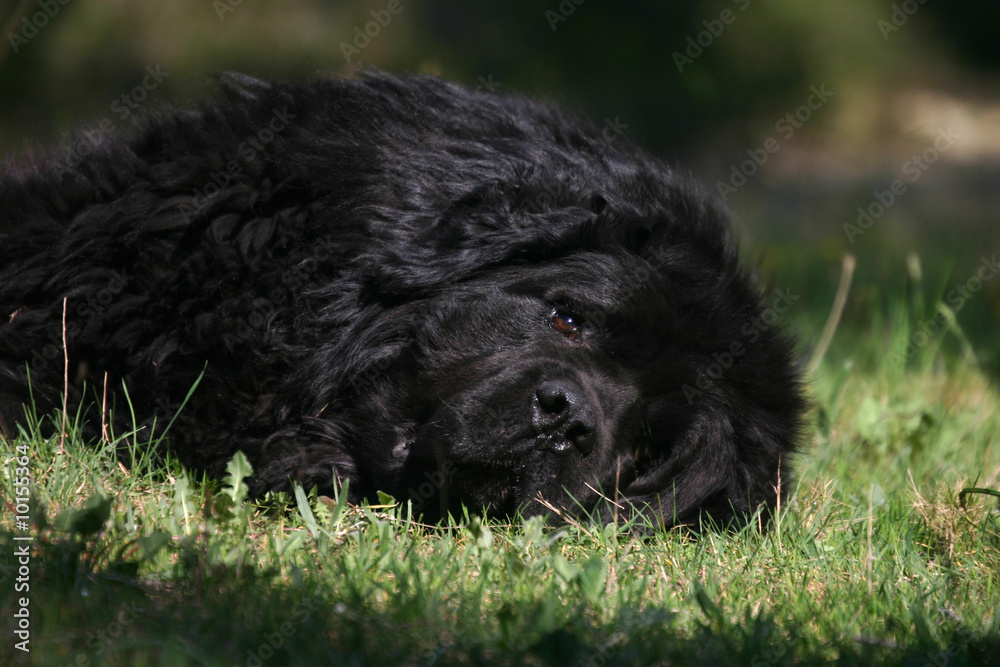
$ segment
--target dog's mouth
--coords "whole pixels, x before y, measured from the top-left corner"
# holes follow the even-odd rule
[[[604,498],[615,503],[627,497],[629,487],[657,463],[652,443],[634,434],[619,433],[620,440],[609,437],[616,430],[603,423],[589,429],[586,423],[573,423],[568,417],[556,427],[533,418],[539,414],[532,406],[521,411],[483,413],[474,410],[459,412],[444,403],[425,422],[414,429],[406,447],[414,469],[421,469],[418,488],[425,485],[423,480],[434,478],[442,482],[435,490],[434,512],[442,502],[456,512],[458,502],[470,507],[487,507],[502,515],[520,510],[526,515],[558,509],[575,514],[582,510],[588,512]],[[425,509],[430,503],[422,498]]]
[[[435,499],[455,509],[460,501],[468,507],[488,506],[499,512],[512,512],[530,505],[540,512],[539,497],[572,511],[597,503],[601,497],[621,497],[655,455],[638,417],[643,409],[638,388],[608,370],[584,369],[563,359],[543,359],[529,368],[511,366],[450,372],[426,387],[428,397],[416,397],[411,409],[413,427],[397,461],[405,470],[400,477],[407,480],[432,476],[446,481]]]

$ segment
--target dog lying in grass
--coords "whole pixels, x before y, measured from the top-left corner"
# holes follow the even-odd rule
[[[219,476],[237,450],[253,465],[252,492],[288,489],[293,480],[325,492],[346,481],[353,502],[384,492],[412,503],[430,521],[464,507],[493,514],[644,512],[661,525],[742,519],[776,504],[805,407],[791,339],[762,319],[766,305],[752,277],[742,268],[723,213],[669,168],[589,122],[530,99],[480,93],[431,77],[371,73],[358,78],[271,83],[231,74],[220,79],[223,94],[194,108],[151,113],[130,132],[76,142],[72,148],[7,158],[0,179],[0,412],[8,438],[25,419],[26,404],[45,414],[60,407],[67,388],[70,411],[80,410],[95,436],[106,418],[114,429],[171,427],[164,442],[184,464]]]

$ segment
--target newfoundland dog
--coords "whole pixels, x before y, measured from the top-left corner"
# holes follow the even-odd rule
[[[120,434],[137,424],[162,439],[183,464],[219,476],[237,450],[253,465],[252,492],[286,490],[293,481],[326,492],[347,481],[350,501],[376,497],[378,490],[414,504],[429,521],[466,509],[494,514],[647,512],[660,525],[744,519],[774,506],[785,484],[805,404],[791,339],[769,324],[768,301],[742,267],[723,212],[682,178],[626,141],[610,123],[600,126],[531,99],[481,93],[431,77],[371,73],[352,79],[266,82],[239,75],[221,77],[222,96],[194,108],[151,112],[129,132],[80,132],[64,148],[5,159],[0,181],[0,426],[10,439],[31,405],[38,415],[59,409],[63,400],[65,332],[70,411],[80,411],[95,437],[105,421]]]

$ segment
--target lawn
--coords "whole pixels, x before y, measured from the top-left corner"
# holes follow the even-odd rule
[[[862,261],[843,319],[809,386],[813,405],[792,492],[769,531],[754,524],[740,532],[665,530],[640,525],[544,524],[538,518],[496,524],[472,515],[447,526],[423,527],[388,497],[381,506],[357,507],[302,491],[254,503],[244,502],[246,466],[236,458],[225,481],[204,480],[169,462],[150,459],[147,444],[124,432],[97,443],[83,443],[70,414],[64,437],[24,433],[4,445],[0,478],[5,507],[0,523],[0,603],[3,631],[0,662],[48,665],[409,665],[520,664],[543,665],[721,664],[772,665],[805,663],[943,665],[997,664],[1000,656],[1000,396],[996,384],[995,286],[970,296],[967,310],[948,306],[947,292],[968,275],[959,269],[927,277],[913,261],[895,264],[895,282],[867,272]],[[787,322],[806,340],[805,356],[827,317],[837,281],[837,264],[779,260],[786,273],[768,279],[813,295]],[[30,475],[30,530],[16,528],[19,465]],[[134,464],[122,467],[112,452],[122,442],[132,448]],[[17,636],[24,597],[30,635]],[[30,655],[15,648],[27,636]]]

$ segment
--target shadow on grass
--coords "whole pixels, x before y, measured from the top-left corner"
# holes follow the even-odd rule
[[[0,596],[5,638],[0,654],[16,661],[41,665],[322,665],[430,665],[511,664],[592,666],[650,664],[692,665],[881,664],[952,666],[991,664],[1000,649],[1000,639],[952,636],[945,645],[931,640],[904,647],[887,640],[859,637],[816,638],[814,630],[781,625],[779,609],[747,614],[741,623],[728,622],[708,593],[699,587],[695,594],[705,616],[693,631],[675,628],[673,611],[651,607],[642,610],[624,605],[610,622],[599,622],[587,608],[551,596],[502,605],[492,618],[458,618],[448,610],[447,600],[433,617],[415,615],[403,591],[374,596],[329,583],[344,573],[266,570],[211,564],[206,556],[207,542],[196,539],[172,547],[177,565],[172,579],[143,579],[134,574],[136,554],[119,554],[107,560],[101,572],[88,570],[93,544],[76,536],[54,539],[51,532],[34,541],[27,592],[15,592],[19,567],[12,533],[0,534],[3,585]],[[30,596],[30,656],[15,649],[18,597]],[[912,618],[886,618],[886,625],[914,623]]]

